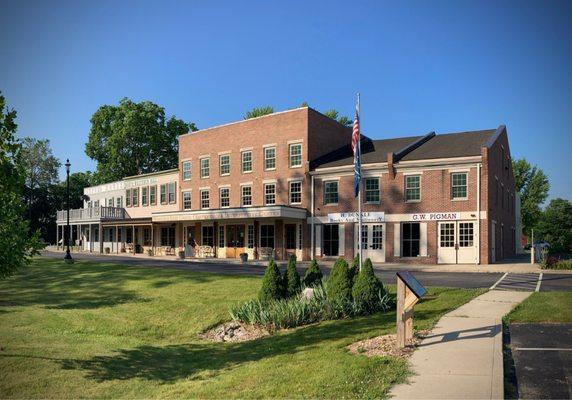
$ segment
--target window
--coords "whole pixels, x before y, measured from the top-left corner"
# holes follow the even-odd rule
[[[183,181],[187,181],[191,179],[191,162],[189,161],[183,161],[182,164],[183,177]]]
[[[273,184],[264,184],[264,201],[265,205],[274,205],[276,202],[276,184],[272,183]]]
[[[125,228],[126,230],[126,243],[133,243],[133,229],[129,228]]]
[[[149,191],[150,205],[156,205],[156,185],[152,185],[154,186],[150,186]]]
[[[368,246],[368,226],[366,225],[362,225],[362,229],[361,238],[362,249],[367,250]]]
[[[303,246],[303,237],[302,235],[303,231],[302,224],[298,224],[298,249],[301,250],[302,250]]]
[[[167,197],[166,193],[167,189],[167,185],[166,184],[162,184],[161,186],[160,184],[160,200],[161,204],[167,204]]]
[[[210,191],[207,189],[200,191],[201,207],[201,209],[208,209],[210,206]]]
[[[301,202],[302,190],[302,182],[300,181],[292,181],[289,185],[289,196],[290,204],[300,204]]]
[[[455,222],[448,222],[446,223],[440,223],[439,238],[439,247],[446,248],[451,248],[455,246]]]
[[[118,208],[122,208],[122,198],[121,196],[116,198],[116,207]]]
[[[338,202],[338,182],[336,181],[327,181],[325,182],[324,183],[324,204],[337,204]]]
[[[127,189],[126,192],[126,207],[131,207],[131,189]]]
[[[139,188],[135,188],[133,189],[132,190],[132,206],[134,207],[138,207],[139,203]]]
[[[254,225],[248,225],[247,228],[247,247],[250,248],[254,248]]]
[[[113,207],[114,203],[114,199],[113,197],[108,199],[107,200],[107,206],[109,207]]]
[[[148,206],[148,187],[143,187],[142,190],[142,206]]]
[[[89,201],[87,205],[89,209],[90,208],[93,208],[93,202],[91,201]]]
[[[402,257],[415,257],[419,256],[420,246],[420,223],[403,223],[402,226],[403,231],[402,236]]]
[[[290,144],[289,147],[289,167],[292,168],[297,167],[301,167],[302,165],[302,145],[299,143],[295,144]]]
[[[459,247],[473,247],[474,227],[473,222],[459,222]]]
[[[373,225],[372,228],[372,238],[371,249],[374,250],[379,250],[383,249],[383,225]]]
[[[95,242],[99,242],[99,229],[94,229],[93,232],[93,237],[94,237],[93,241]]]
[[[202,226],[202,245],[205,246],[209,246],[213,247],[214,245],[214,227],[212,226]]]
[[[323,252],[325,256],[337,256],[339,252],[339,224],[327,224],[323,226]]]
[[[467,199],[467,173],[451,173],[451,194],[453,199]]]
[[[200,161],[200,177],[203,178],[208,178],[210,173],[210,159],[208,158],[201,158]]]
[[[274,147],[265,147],[264,150],[265,170],[274,170],[276,167],[276,148]]]
[[[150,246],[152,245],[151,236],[151,229],[148,227],[144,227],[143,230],[143,245],[146,246]]]
[[[100,201],[98,200],[97,199],[94,203],[94,208],[99,208],[100,204]]]
[[[219,226],[218,239],[218,246],[222,248],[223,247],[225,247],[225,226],[221,225]]]
[[[420,188],[420,183],[421,175],[411,175],[409,176],[405,176],[405,201],[420,201],[421,197]]]
[[[169,204],[174,204],[176,201],[176,183],[174,182],[170,182],[168,185],[168,198]]]
[[[166,246],[175,247],[175,227],[162,227],[161,230],[161,246]]]
[[[251,206],[252,204],[252,187],[250,186],[241,186],[241,206]]]
[[[220,207],[229,207],[230,205],[230,188],[226,187],[227,188],[220,188]]]
[[[380,203],[380,182],[379,178],[365,178],[365,199],[366,203]]]
[[[242,173],[247,173],[252,172],[252,151],[243,151],[241,154]]]
[[[261,247],[275,248],[274,247],[274,225],[261,225],[260,228],[260,241]]]
[[[186,192],[182,192],[183,200],[183,209],[186,210],[190,210],[191,208],[191,192],[189,191],[184,191]]]
[[[224,154],[219,156],[219,172],[221,176],[229,175],[230,173],[230,155],[228,154]]]
[[[297,231],[296,227],[298,227],[294,224],[285,224],[284,228],[285,232],[285,248],[288,249],[296,249],[296,237]]]

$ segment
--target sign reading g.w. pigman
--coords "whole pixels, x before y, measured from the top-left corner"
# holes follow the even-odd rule
[[[457,212],[445,212],[441,213],[437,212],[432,213],[424,213],[410,214],[410,220],[415,221],[438,221],[457,220],[461,219],[461,213]]]

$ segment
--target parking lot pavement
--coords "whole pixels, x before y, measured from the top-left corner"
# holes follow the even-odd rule
[[[572,392],[572,324],[509,324],[510,338],[510,347],[514,364],[514,369],[518,398],[529,399],[570,399]]]
[[[539,274],[518,274],[508,273],[503,276],[499,281],[492,286],[492,289],[499,290],[519,291],[523,291],[534,292],[537,288],[540,276]]]
[[[561,274],[551,273],[549,274],[543,274],[541,282],[540,291],[572,291],[572,274]]]

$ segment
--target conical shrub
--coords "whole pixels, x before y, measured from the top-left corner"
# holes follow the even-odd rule
[[[326,288],[328,299],[335,302],[344,302],[351,299],[352,284],[351,283],[348,263],[343,258],[339,258],[335,263],[330,273],[330,275],[327,281]]]
[[[316,260],[314,259],[311,263],[310,267],[306,271],[303,280],[306,287],[314,287],[320,285],[323,275],[320,269]]]
[[[354,284],[356,279],[359,272],[359,254],[352,259],[352,265],[349,269],[349,274],[352,285]]]
[[[296,268],[296,260],[295,256],[290,256],[288,262],[285,274],[285,296],[290,297],[299,293],[301,288],[301,280]]]
[[[354,301],[364,309],[370,311],[374,311],[376,308],[379,301],[379,294],[383,287],[382,283],[375,275],[373,269],[371,260],[368,257],[364,262],[361,270],[357,276],[355,283],[352,289],[352,294]]]
[[[283,293],[283,289],[282,278],[279,270],[274,260],[270,260],[266,268],[262,283],[262,286],[259,292],[258,297],[260,301],[266,303],[271,301],[280,299]]]

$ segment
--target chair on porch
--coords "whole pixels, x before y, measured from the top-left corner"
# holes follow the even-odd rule
[[[210,258],[214,257],[214,248],[211,246],[205,245],[201,245],[203,246],[198,246],[198,257],[203,258]]]
[[[164,249],[164,255],[175,255],[175,251],[173,247],[169,246],[166,246],[162,249]]]
[[[275,253],[273,248],[269,247],[261,247],[259,250],[259,258],[260,260],[264,260],[275,259]]]

